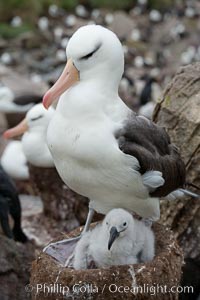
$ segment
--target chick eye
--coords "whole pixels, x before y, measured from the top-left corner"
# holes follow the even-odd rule
[[[123,226],[126,226],[127,224],[127,222],[125,222],[124,221]]]
[[[108,225],[108,222],[106,222],[106,225]]]

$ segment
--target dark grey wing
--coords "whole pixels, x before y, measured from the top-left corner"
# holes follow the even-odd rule
[[[139,172],[143,174],[148,171],[154,170],[162,172],[162,175],[165,180],[165,184],[151,193],[151,196],[163,197],[167,195],[178,188],[183,187],[185,180],[185,166],[175,145],[171,144],[170,139],[164,128],[159,126],[142,116],[132,114],[125,124],[122,130],[117,133],[117,137],[119,141],[119,148],[125,153],[137,158],[140,164],[140,168]]]
[[[18,105],[22,105],[35,104],[41,103],[42,99],[42,96],[40,95],[29,94],[25,94],[25,95],[16,96],[13,101],[14,103]]]

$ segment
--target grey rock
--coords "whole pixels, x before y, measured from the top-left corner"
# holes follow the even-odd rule
[[[25,245],[23,245],[14,241],[3,236],[0,236],[0,243],[1,247],[0,256],[0,296],[1,300],[17,299],[24,300],[29,300],[31,295],[26,292],[25,287],[29,281],[30,265],[34,258],[34,250],[32,244],[29,243]]]
[[[114,18],[112,23],[110,27],[110,29],[114,31],[120,39],[122,39],[126,38],[130,35],[132,31],[135,26],[135,23],[132,18],[127,15],[126,13],[122,12],[117,12],[114,14]]]

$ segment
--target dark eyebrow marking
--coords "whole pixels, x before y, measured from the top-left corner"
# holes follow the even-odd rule
[[[39,115],[39,116],[31,119],[31,121],[35,121],[43,117],[43,115]]]
[[[88,59],[90,57],[96,52],[98,51],[102,44],[100,44],[102,43],[98,44],[94,50],[88,54],[80,58],[80,60]]]

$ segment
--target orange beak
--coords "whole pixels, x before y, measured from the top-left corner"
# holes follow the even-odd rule
[[[47,91],[43,98],[43,104],[46,109],[48,109],[54,101],[58,100],[59,97],[68,89],[79,80],[79,72],[74,65],[71,59],[69,59],[61,75],[54,85]]]
[[[14,137],[16,137],[21,135],[28,130],[28,125],[26,119],[25,119],[22,121],[16,126],[12,128],[5,131],[3,135],[4,138],[6,139],[10,139]]]

